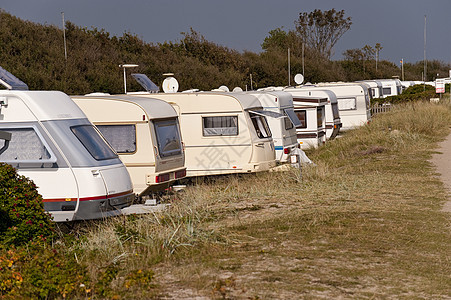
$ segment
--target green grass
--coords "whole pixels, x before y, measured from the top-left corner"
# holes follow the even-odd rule
[[[451,106],[445,105],[418,104],[400,106],[394,111],[375,117],[369,125],[347,133],[319,149],[308,151],[308,155],[317,165],[302,168],[302,181],[297,170],[264,173],[255,175],[223,177],[191,187],[172,199],[171,210],[139,217],[127,217],[86,224],[75,229],[80,238],[67,248],[68,253],[76,253],[80,263],[87,265],[93,282],[100,281],[108,266],[117,266],[117,274],[108,286],[109,296],[116,295],[126,298],[192,298],[198,296],[220,299],[371,298],[451,298],[451,230],[450,215],[440,210],[446,199],[446,193],[429,160],[436,144],[448,134],[451,117]],[[126,276],[137,270],[148,270],[154,273],[151,285],[136,285],[130,289],[121,288]]]

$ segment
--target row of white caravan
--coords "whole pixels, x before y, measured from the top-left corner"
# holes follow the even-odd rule
[[[69,97],[63,93],[52,91],[28,91],[27,86],[2,69],[0,80],[9,89],[0,91],[0,162],[8,163],[17,169],[19,173],[32,179],[43,197],[44,207],[53,217],[55,221],[68,221],[93,219],[120,214],[123,209],[131,205],[136,196],[144,196],[163,189],[173,182],[186,176],[197,176],[266,171],[276,165],[276,142],[277,146],[277,161],[288,161],[293,150],[297,149],[296,126],[300,123],[293,110],[291,96],[285,93],[208,93],[192,93],[121,95],[114,96],[103,94]]]
[[[371,90],[369,85],[363,82],[351,83],[337,82],[335,83],[328,83],[308,84],[296,86],[275,88],[277,87],[272,87],[261,89],[264,91],[276,90],[288,93],[292,96],[294,108],[297,116],[300,120],[301,124],[297,129],[297,137],[302,149],[321,146],[327,140],[335,138],[341,130],[347,130],[355,128],[369,122],[371,118],[370,102],[371,98]]]
[[[44,200],[44,208],[58,221],[86,220],[121,214],[122,210],[132,204],[133,200],[163,190],[173,183],[186,177],[267,171],[278,163],[290,161],[299,154],[299,148],[316,147],[337,136],[340,128],[349,129],[369,121],[369,89],[367,84],[346,84],[342,83],[310,85],[247,92],[207,92],[191,91],[187,93],[154,93],[142,92],[124,95],[95,94],[68,97],[65,93],[49,91],[28,91],[26,85],[1,68],[0,80],[9,90],[0,90],[0,162],[5,162],[15,167],[22,174],[34,180]]]

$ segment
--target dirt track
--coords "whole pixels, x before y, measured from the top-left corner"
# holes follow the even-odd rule
[[[446,202],[442,210],[451,213],[451,135],[449,135],[444,141],[439,144],[439,148],[436,151],[441,152],[433,155],[431,162],[436,166],[437,170],[441,175],[441,179],[448,191],[448,202]]]

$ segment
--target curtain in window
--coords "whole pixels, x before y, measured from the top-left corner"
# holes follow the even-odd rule
[[[50,159],[50,155],[48,151],[33,128],[21,128],[9,129],[1,129],[12,134],[10,143],[7,149],[0,156],[0,160],[5,161],[11,161],[44,160]],[[5,141],[1,139],[0,144],[0,148],[4,145]]]
[[[237,116],[222,116],[218,117],[203,117],[203,135],[206,136],[229,135],[228,136],[234,135],[238,135],[238,120]]]
[[[115,151],[119,153],[132,153],[136,151],[136,134],[135,125],[131,124],[125,124],[123,125],[97,125],[97,127],[102,134]]]

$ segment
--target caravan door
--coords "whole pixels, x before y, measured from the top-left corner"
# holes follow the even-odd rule
[[[257,136],[257,139],[253,141],[253,147],[252,162],[268,162],[275,161],[275,150],[271,132],[265,116],[256,113],[256,111],[249,111],[249,115],[251,119],[252,124]]]

